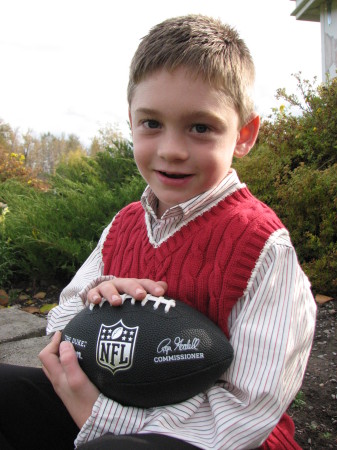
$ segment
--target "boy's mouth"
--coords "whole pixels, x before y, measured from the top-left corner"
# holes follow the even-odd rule
[[[169,173],[161,171],[158,171],[160,174],[166,177],[174,179],[181,179],[191,176],[188,174],[170,173]]]

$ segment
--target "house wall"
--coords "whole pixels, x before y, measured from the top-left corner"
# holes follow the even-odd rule
[[[322,59],[322,77],[325,82],[327,78],[327,73],[332,78],[337,76],[337,0],[296,0],[296,7],[292,14],[298,20],[321,22],[321,37]]]
[[[337,76],[336,69],[337,71],[337,0],[332,0],[331,5],[331,11],[328,10],[327,2],[323,2],[321,6],[320,23],[321,21],[322,57],[322,66],[323,78],[325,81],[327,72],[332,78]]]

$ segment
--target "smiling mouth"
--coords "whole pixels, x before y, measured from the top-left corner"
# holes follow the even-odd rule
[[[159,171],[160,174],[166,177],[174,179],[181,179],[191,176],[188,174],[179,174],[169,173],[161,171]]]

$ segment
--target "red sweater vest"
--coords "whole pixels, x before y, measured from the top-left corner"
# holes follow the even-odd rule
[[[165,241],[157,246],[151,244],[148,237],[144,211],[140,202],[130,204],[117,214],[104,243],[103,250],[104,275],[110,274],[119,277],[146,278],[166,281],[168,285],[167,295],[191,305],[209,317],[229,336],[228,325],[228,316],[233,306],[244,293],[257,261],[270,235],[284,226],[272,210],[253,196],[246,187],[238,190],[195,219],[189,222]],[[292,421],[285,413],[279,423],[261,447],[260,450],[301,450],[294,440],[294,426]]]
[[[145,213],[140,202],[131,204],[122,210],[116,217],[107,236],[103,249],[104,274],[110,274],[120,277],[144,278],[167,281],[168,285],[167,295],[172,298],[179,299],[196,308],[217,323],[228,337],[228,316],[234,304],[243,294],[259,256],[267,240],[274,231],[284,227],[272,210],[252,196],[246,187],[220,201],[217,205],[188,223],[157,247],[153,246],[149,240],[145,220]]]

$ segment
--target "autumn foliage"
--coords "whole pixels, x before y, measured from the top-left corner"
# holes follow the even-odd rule
[[[1,147],[0,148],[0,182],[5,182],[6,180],[13,179],[19,180],[24,183],[33,187],[40,189],[48,189],[48,183],[42,179],[39,179],[37,173],[25,165],[25,157],[23,153],[19,154],[14,152],[10,152]]]

